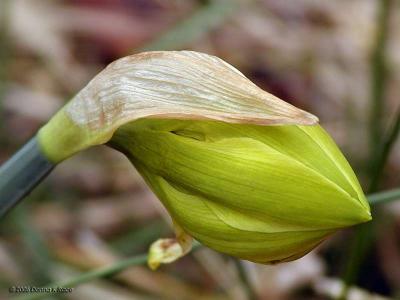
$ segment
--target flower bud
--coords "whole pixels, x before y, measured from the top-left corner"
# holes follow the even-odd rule
[[[150,251],[150,266],[155,267],[161,262],[170,262],[189,251],[192,237],[213,249],[241,258],[260,263],[271,263],[293,260],[305,254],[338,229],[370,220],[370,209],[352,169],[327,133],[317,124],[318,118],[309,113],[299,109],[260,89],[235,68],[216,57],[191,51],[164,51],[143,53],[123,58],[111,64],[100,73],[41,129],[38,136],[41,149],[50,162],[57,163],[78,152],[92,146],[106,143],[126,154],[170,213],[174,222],[177,240],[164,240],[153,245]]]
[[[273,263],[293,260],[304,255],[338,229],[371,220],[369,206],[350,166],[329,136],[319,125],[309,126],[263,126],[225,123],[215,121],[169,120],[143,119],[124,125],[118,129],[110,142],[112,146],[126,154],[167,209],[176,223],[189,235],[211,248],[240,258],[260,263]]]

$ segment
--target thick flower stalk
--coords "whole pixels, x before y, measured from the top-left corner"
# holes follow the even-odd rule
[[[260,89],[233,67],[216,57],[194,52],[148,52],[124,58],[113,63],[97,76],[40,131],[38,137],[40,149],[51,162],[57,163],[78,152],[91,146],[105,143],[126,154],[171,215],[177,235],[176,239],[159,240],[150,249],[150,267],[157,267],[159,263],[172,261],[188,252],[193,238],[215,250],[258,263],[273,263],[293,260],[304,255],[339,229],[370,220],[370,209],[356,177],[348,163],[327,133],[318,125],[316,117],[291,105]]]

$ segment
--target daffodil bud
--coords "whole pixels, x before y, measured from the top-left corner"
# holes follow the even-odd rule
[[[212,121],[152,120],[144,119],[123,126],[117,130],[111,141],[111,145],[126,154],[170,213],[172,217],[188,234],[209,247],[228,254],[259,263],[270,263],[293,260],[305,254],[338,229],[371,220],[368,204],[349,165],[328,135],[320,126],[265,126],[234,124]]]
[[[339,229],[371,220],[370,209],[352,169],[328,134],[318,125],[316,117],[289,104],[260,89],[234,68],[216,57],[194,52],[149,52],[118,60],[103,71],[42,129],[39,135],[42,149],[54,163],[90,146],[105,143],[126,154],[171,215],[177,232],[177,244],[172,240],[163,240],[153,245],[150,252],[150,265],[155,267],[161,262],[169,262],[189,251],[192,237],[215,250],[255,262],[270,263],[288,261],[301,257]]]

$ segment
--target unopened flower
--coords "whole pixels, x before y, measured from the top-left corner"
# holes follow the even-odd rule
[[[260,89],[234,68],[216,57],[194,52],[149,52],[121,59],[104,70],[40,131],[41,146],[49,158],[56,162],[90,146],[106,143],[126,154],[170,213],[177,231],[177,244],[170,239],[155,243],[150,252],[150,263],[154,268],[161,262],[169,262],[189,251],[192,237],[213,249],[244,259],[261,263],[272,263],[292,260],[303,256],[336,230],[370,220],[370,209],[352,169],[327,133],[318,125],[316,117],[291,105]]]

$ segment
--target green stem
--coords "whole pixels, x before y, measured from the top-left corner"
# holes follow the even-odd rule
[[[340,299],[345,299],[349,285],[355,282],[359,270],[363,262],[369,251],[374,240],[374,223],[367,223],[369,224],[364,224],[358,227],[355,238],[350,251],[350,258],[348,262],[346,273],[344,277],[345,284]],[[381,148],[380,155],[377,157],[373,167],[374,173],[371,174],[372,178],[370,188],[370,192],[375,192],[379,186],[380,180],[382,176],[386,162],[395,143],[400,131],[400,107],[399,109],[395,121],[387,137],[383,139],[383,145]],[[378,204],[387,202],[400,197],[400,189],[396,189],[387,192],[372,194],[368,197],[370,204]],[[375,212],[375,220],[379,218],[379,213]]]
[[[100,268],[96,270],[93,270],[75,277],[69,280],[59,282],[51,283],[45,287],[60,287],[64,288],[75,287],[93,280],[110,276],[122,271],[129,267],[146,263],[147,259],[147,254],[143,254],[128,259],[117,262],[113,265]],[[389,202],[400,198],[400,188],[391,190],[378,193],[372,194],[367,197],[371,205],[376,205]],[[41,299],[50,295],[45,293],[46,294],[36,294],[15,298],[15,300],[32,300]],[[251,286],[247,279],[247,277],[243,277],[243,274],[240,274],[241,277],[246,286]],[[197,249],[200,244],[196,242],[193,247],[193,250]],[[242,265],[238,265],[239,273],[243,273]],[[253,294],[252,289],[250,292]]]
[[[400,199],[400,188],[395,189],[372,194],[368,196],[368,200],[371,205],[376,205],[385,203],[390,202],[394,200]]]
[[[101,278],[107,277],[117,273],[129,267],[144,264],[147,260],[147,254],[141,254],[143,255],[136,256],[129,259],[123,260],[116,263],[110,266],[103,267],[92,271],[90,271],[65,281],[52,283],[44,287],[47,288],[69,288],[78,286],[84,283],[89,282],[96,279]],[[36,293],[31,295],[14,298],[16,300],[35,300],[44,298],[50,296],[51,293]]]
[[[108,277],[124,270],[129,267],[134,266],[145,264],[147,262],[148,254],[142,254],[137,256],[124,260],[117,262],[110,266],[103,267],[87,272],[65,281],[55,282],[45,286],[47,288],[69,288],[76,287],[80,285],[91,281],[96,279]],[[44,298],[49,297],[51,293],[36,293],[31,295],[14,298],[12,299],[17,300],[35,300]],[[200,242],[199,244],[196,240],[193,244],[192,251],[194,251],[200,247]]]
[[[385,87],[387,76],[386,63],[385,59],[386,43],[388,35],[388,22],[392,0],[379,0],[379,10],[376,39],[371,59],[371,104],[370,127],[370,161],[372,162],[369,174],[371,179],[369,187],[369,193],[373,193],[378,189],[380,180],[383,170],[391,149],[397,136],[395,127],[387,140],[382,149],[382,118],[384,109]],[[359,226],[356,232],[355,238],[350,248],[350,258],[348,259],[343,279],[345,284],[338,299],[343,300],[347,298],[347,293],[350,285],[354,283],[358,275],[360,268],[372,245],[374,238],[373,230],[374,230],[373,222]]]
[[[392,0],[378,0],[379,11],[376,38],[375,36],[375,46],[371,58],[371,104],[370,127],[370,146],[372,151],[371,156],[376,157],[379,153],[379,145],[381,145],[382,123],[382,119],[384,107],[383,102],[385,95],[385,85],[387,77],[385,57],[386,44],[388,33],[388,23],[391,4]]]
[[[128,259],[117,262],[113,265],[104,267],[84,273],[71,279],[64,281],[52,283],[44,287],[64,288],[75,287],[93,280],[110,276],[122,271],[129,267],[144,264],[147,260],[147,254],[143,254]],[[386,203],[400,198],[400,188],[369,195],[368,199],[371,205],[376,205]],[[14,300],[32,300],[41,299],[50,295],[47,293],[39,293],[26,296],[19,297]],[[241,279],[245,284],[247,288],[251,286],[247,278],[243,273],[243,269],[241,265],[237,264]],[[247,291],[251,297],[255,297],[252,288]],[[197,242],[192,249],[198,248],[199,244]]]
[[[29,142],[25,144],[22,148],[0,167],[0,218],[4,216],[7,213],[28,194],[45,178],[54,167],[54,164],[49,161],[43,154],[37,141],[37,137],[33,137]]]
[[[379,187],[380,179],[381,179],[386,161],[389,156],[390,152],[396,141],[400,131],[400,105],[399,107],[392,126],[389,131],[389,134],[384,138],[382,146],[380,149],[380,155],[376,157],[376,161],[373,161],[372,174],[371,172],[372,178],[369,190],[371,192],[375,192]]]
[[[354,281],[363,262],[370,248],[373,241],[374,233],[374,227],[372,222],[361,225],[357,228],[356,234],[352,244],[350,248],[350,256],[345,274],[344,279],[345,284],[338,298],[339,300],[343,300],[347,299],[347,294],[350,286]],[[372,194],[367,197],[370,205],[377,205],[387,203],[395,200],[400,199],[400,188],[391,190]]]

